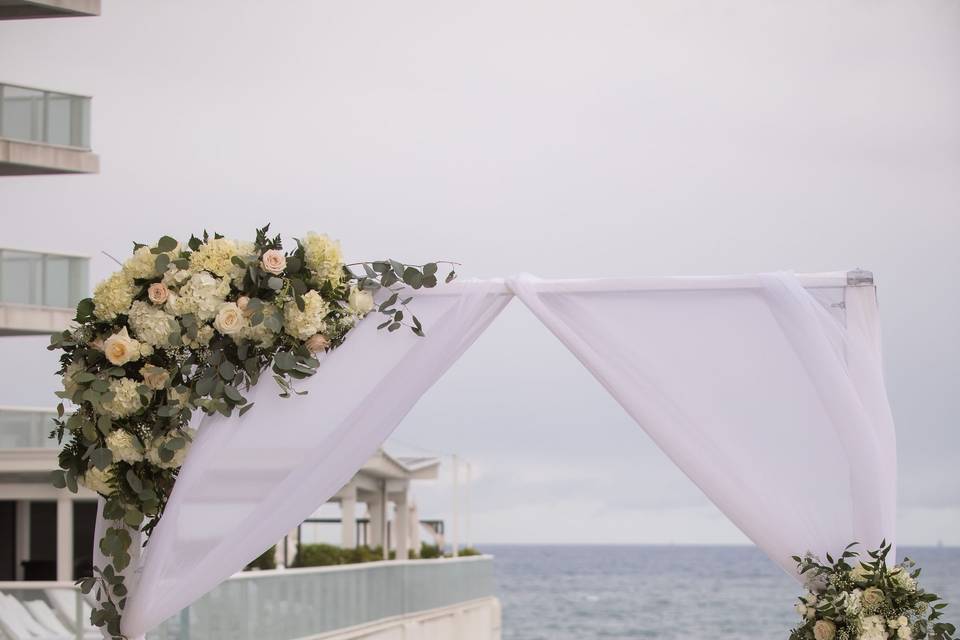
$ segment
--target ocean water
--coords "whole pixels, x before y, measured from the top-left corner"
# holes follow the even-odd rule
[[[652,638],[668,640],[764,640],[785,639],[797,618],[792,607],[802,588],[754,547],[684,546],[587,546],[479,545],[482,551],[494,555],[498,592],[503,608],[503,640],[628,640]],[[960,548],[902,548],[900,555],[909,555],[924,569],[920,579],[927,590],[937,592],[960,610]],[[946,619],[960,624],[960,615]]]

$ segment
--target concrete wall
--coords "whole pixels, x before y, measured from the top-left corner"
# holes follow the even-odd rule
[[[501,608],[498,598],[490,597],[456,604],[452,606],[426,611],[308,637],[300,640],[501,640]]]

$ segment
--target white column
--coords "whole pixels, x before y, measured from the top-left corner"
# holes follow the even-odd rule
[[[341,547],[345,549],[357,547],[356,532],[356,488],[352,485],[348,485],[340,502],[341,512]]]
[[[471,524],[471,495],[472,473],[472,465],[467,461],[466,466],[465,495],[464,505],[465,515],[465,547],[472,547]]]
[[[453,487],[453,512],[451,534],[451,539],[452,553],[455,558],[459,555],[459,461],[458,456],[454,455],[452,463]]]
[[[383,549],[382,560],[389,560],[389,554],[388,525],[388,502],[387,485],[386,480],[382,481],[379,509],[380,507],[380,520],[381,528],[380,537],[383,545]]]
[[[393,529],[396,537],[396,559],[403,560],[409,559],[410,546],[409,543],[409,520],[408,489],[399,493],[395,494],[395,524]]]
[[[419,554],[422,545],[421,538],[421,529],[419,521],[418,509],[415,502],[411,502],[409,509],[410,513],[409,532],[410,545],[412,550],[416,553]]]
[[[383,533],[383,512],[381,508],[381,502],[380,495],[367,501],[367,507],[369,519],[368,534],[368,546],[373,547],[383,544],[382,531]]]
[[[57,580],[73,582],[73,572],[73,502],[70,497],[62,496],[57,498],[57,552],[56,556]]]
[[[30,506],[31,504],[29,500],[19,500],[16,504],[16,523],[15,575],[17,580],[24,580],[24,569],[22,563],[30,559],[30,533],[31,529],[30,518]]]

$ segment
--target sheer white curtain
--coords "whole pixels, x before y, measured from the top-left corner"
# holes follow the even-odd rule
[[[196,599],[268,548],[333,495],[380,445],[420,397],[487,327],[515,293],[601,382],[650,436],[727,516],[780,565],[791,572],[790,554],[836,552],[854,539],[873,545],[894,535],[895,447],[880,365],[876,309],[872,286],[856,289],[840,287],[836,277],[822,279],[833,288],[808,291],[790,274],[723,278],[545,281],[528,276],[484,282],[464,282],[420,294],[415,303],[427,329],[427,338],[377,332],[375,317],[361,323],[343,346],[326,357],[315,376],[301,385],[310,395],[283,401],[267,380],[249,394],[258,405],[241,419],[206,418],[186,461],[163,518],[135,568],[122,629],[130,637],[139,636]]]
[[[605,282],[550,282],[523,275],[509,282],[517,295],[599,380],[657,444],[744,533],[787,571],[796,574],[790,556],[808,551],[837,553],[854,540],[873,546],[894,538],[896,461],[893,428],[882,380],[874,288],[844,289],[845,297],[833,303],[847,312],[833,315],[789,274],[747,277]]]

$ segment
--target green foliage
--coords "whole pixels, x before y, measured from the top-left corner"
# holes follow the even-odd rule
[[[248,571],[255,569],[264,570],[271,570],[276,569],[276,559],[275,555],[276,551],[276,545],[272,546],[251,562],[246,566],[245,570]]]
[[[344,564],[344,554],[342,548],[327,544],[320,543],[316,544],[303,544],[299,545],[298,551],[293,563],[293,567],[307,567],[326,566]]]
[[[832,638],[852,640],[862,637],[888,637],[903,639],[954,640],[956,631],[955,625],[941,621],[943,609],[948,606],[936,594],[923,591],[918,581],[921,571],[910,558],[892,567],[887,560],[893,546],[883,541],[879,549],[868,551],[865,559],[854,549],[859,543],[849,544],[838,559],[826,554],[826,563],[811,555],[792,557],[810,592],[799,598],[796,608],[804,620],[790,632],[789,640],[814,640],[818,638]]]
[[[409,311],[408,304],[413,298],[405,293],[405,289],[434,288],[438,283],[437,274],[440,263],[451,267],[443,281],[448,284],[456,278],[455,263],[444,261],[433,262],[420,265],[408,265],[392,259],[367,263],[357,263],[346,267],[357,266],[362,267],[365,275],[351,275],[357,278],[358,286],[361,290],[377,291],[385,288],[392,293],[378,305],[377,311],[387,318],[377,326],[379,330],[386,329],[392,333],[405,325],[415,334],[422,337],[424,333],[420,320]]]
[[[338,546],[322,543],[314,544],[301,544],[293,563],[293,567],[309,567],[374,562],[383,560],[383,550],[381,546],[373,547],[362,546],[355,548],[342,548]],[[422,543],[418,558],[425,559],[434,559],[446,557],[437,545]],[[460,551],[460,556],[470,556],[481,555],[476,549],[468,547]],[[396,559],[396,552],[391,550],[387,556],[391,559]]]

